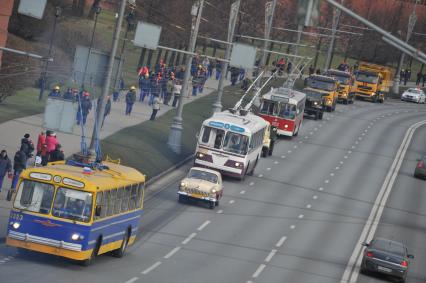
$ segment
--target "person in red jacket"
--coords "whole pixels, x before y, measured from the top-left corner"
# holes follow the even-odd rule
[[[36,147],[37,151],[37,156],[40,156],[43,148],[43,146],[46,142],[46,135],[44,131],[41,131],[41,132],[38,137],[37,148]]]
[[[53,132],[51,132],[47,135],[46,139],[47,151],[49,154],[55,150],[58,142],[56,136],[57,135]]]

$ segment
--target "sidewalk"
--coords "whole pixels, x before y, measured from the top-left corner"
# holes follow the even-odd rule
[[[6,149],[12,161],[15,153],[20,145],[20,141],[25,133],[29,133],[36,147],[38,134],[42,131],[43,114],[38,114],[13,120],[0,124],[0,147]],[[100,134],[100,138],[103,139],[125,128],[139,124],[150,119],[152,109],[149,105],[147,97],[143,103],[139,102],[135,102],[131,116],[125,116],[125,108],[124,95],[121,94],[119,102],[113,102],[110,115],[106,117],[105,123]],[[66,157],[72,154],[80,151],[81,137],[81,127],[75,126],[73,134],[69,134],[57,132],[58,140],[64,151]],[[189,97],[184,97],[184,105],[197,99],[208,95],[217,90],[218,82],[213,77],[206,82],[203,93],[199,94],[195,97],[191,96],[192,86],[189,86]],[[6,191],[10,186],[10,179],[5,179],[2,192],[0,194],[0,218],[7,217],[10,207],[10,202],[5,201],[6,195]],[[94,107],[89,115],[85,129],[86,141],[89,146],[94,124]],[[161,108],[156,117],[163,115],[170,110],[175,111],[173,107],[161,104]],[[2,229],[6,229],[0,225],[0,237],[5,233]],[[139,100],[139,89],[136,96]],[[225,86],[231,84],[227,80]]]

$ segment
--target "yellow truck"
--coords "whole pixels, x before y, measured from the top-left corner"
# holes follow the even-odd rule
[[[383,103],[386,95],[388,94],[392,85],[392,69],[388,67],[370,63],[364,63],[366,62],[360,64],[358,69],[355,74],[355,92],[356,98],[369,100],[375,103],[378,102]]]
[[[354,102],[355,96],[354,88],[353,83],[354,85],[354,80],[352,74],[348,72],[337,70],[331,69],[326,72],[326,76],[333,77],[339,81],[338,96],[338,102],[340,102],[344,104],[351,104]]]
[[[335,78],[321,75],[310,75],[306,80],[306,87],[324,92],[326,94],[322,96],[324,104],[323,105],[325,111],[331,112],[335,110],[338,98],[338,94],[339,82]]]

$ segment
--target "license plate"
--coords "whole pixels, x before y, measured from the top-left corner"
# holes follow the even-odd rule
[[[379,266],[377,267],[378,271],[387,272],[385,273],[390,273],[393,271],[390,269],[385,267]]]
[[[200,198],[198,199],[203,198],[203,196],[199,194],[190,194],[189,196],[193,198]]]

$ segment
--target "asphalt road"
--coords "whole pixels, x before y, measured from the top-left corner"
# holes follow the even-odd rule
[[[48,255],[18,251],[0,244],[0,266],[1,282],[103,282],[123,283],[144,282],[155,283],[174,282],[178,283],[203,282],[310,282],[321,283],[340,282],[353,251],[359,244],[360,235],[406,131],[412,124],[426,119],[426,106],[393,101],[379,104],[358,101],[353,105],[339,105],[336,112],[325,115],[323,122],[306,119],[298,138],[284,139],[276,146],[272,157],[261,160],[253,176],[242,182],[230,179],[224,180],[225,193],[219,207],[213,210],[199,204],[178,204],[176,194],[180,174],[164,178],[165,188],[145,202],[145,214],[142,218],[139,239],[124,258],[118,259],[108,256],[100,256],[94,265],[85,268],[63,259]],[[420,127],[414,134],[375,234],[405,242],[416,258],[412,261],[408,282],[426,282],[426,238],[423,231],[426,225],[425,182],[412,177],[416,159],[424,152],[426,127]],[[357,282],[387,282],[385,277],[368,277],[361,275]],[[7,219],[2,218],[0,225],[6,225]]]

